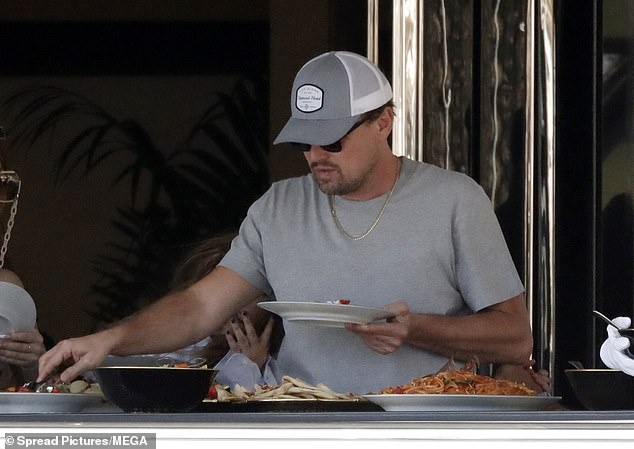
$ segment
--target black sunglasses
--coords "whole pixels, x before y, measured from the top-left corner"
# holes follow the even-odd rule
[[[354,124],[342,138],[335,142],[330,144],[324,145],[317,145],[326,151],[334,153],[340,152],[342,149],[341,140],[347,136],[360,126],[366,121],[362,120]],[[291,145],[300,150],[306,152],[310,151],[312,145],[305,143],[300,143],[292,142]]]

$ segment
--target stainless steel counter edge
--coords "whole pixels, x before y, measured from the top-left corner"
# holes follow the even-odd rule
[[[157,448],[176,447],[183,449],[208,447],[212,444],[223,444],[225,448],[234,443],[256,443],[259,449],[273,449],[322,448],[369,449],[428,447],[441,448],[467,444],[470,449],[490,449],[494,447],[509,447],[524,449],[539,447],[575,449],[603,447],[603,443],[609,443],[612,449],[631,449],[634,444],[634,412],[486,412],[468,413],[464,412],[368,413],[347,412],[343,413],[295,413],[277,412],[255,413],[204,413],[158,414],[136,413],[96,414],[75,413],[63,414],[0,414],[0,441],[0,447],[9,447],[8,435],[29,434],[70,435],[111,434],[153,434]]]
[[[0,414],[0,425],[24,425],[28,427],[30,423],[62,425],[71,423],[75,426],[112,425],[116,426],[125,425],[141,426],[146,424],[157,425],[226,425],[237,424],[286,426],[296,424],[374,426],[393,426],[406,427],[427,424],[454,423],[458,424],[475,423],[484,423],[509,425],[535,424],[553,426],[561,425],[570,426],[574,425],[621,426],[634,429],[634,410],[621,411],[501,411],[473,411],[377,412],[274,412],[240,413],[215,412],[199,413],[10,413]]]

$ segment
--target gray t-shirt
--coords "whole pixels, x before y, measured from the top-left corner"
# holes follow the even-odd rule
[[[403,158],[401,175],[390,202],[376,228],[364,239],[356,241],[348,240],[336,226],[330,212],[327,195],[322,193],[311,175],[276,182],[250,209],[230,250],[219,264],[234,271],[250,283],[280,301],[331,301],[346,297],[354,305],[378,307],[397,301],[407,302],[411,312],[454,315],[471,313],[519,294],[523,289],[489,199],[479,185],[466,175]],[[373,351],[356,335],[344,329],[314,326],[284,321],[285,336],[277,358],[278,375],[287,374],[312,383],[323,383],[338,391],[365,393],[408,382],[413,378],[436,372],[448,359],[406,344],[392,354],[382,355]],[[350,201],[336,197],[337,214],[348,234],[361,234],[370,226],[385,200],[384,195],[369,201]]]

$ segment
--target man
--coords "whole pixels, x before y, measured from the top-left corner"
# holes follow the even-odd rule
[[[285,336],[278,355],[278,375],[287,374],[312,382],[322,382],[337,390],[364,393],[403,383],[441,368],[451,358],[462,362],[476,355],[481,361],[528,366],[533,343],[521,284],[489,201],[481,188],[467,176],[394,156],[389,145],[394,116],[391,87],[380,70],[363,57],[349,52],[330,52],[312,59],[296,74],[291,101],[292,116],[273,143],[292,142],[303,150],[312,175],[277,182],[251,207],[229,252],[211,273],[185,291],[168,296],[112,328],[85,337],[63,341],[41,358],[41,379],[65,362],[73,364],[61,373],[64,382],[99,364],[108,353],[120,355],[167,351],[196,342],[220,328],[236,312],[265,293],[281,301],[324,301],[346,298],[356,305],[384,308],[395,315],[386,322],[336,328],[285,321]]]

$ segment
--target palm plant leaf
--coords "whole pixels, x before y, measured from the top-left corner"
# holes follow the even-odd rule
[[[210,105],[190,131],[188,142],[168,154],[157,147],[145,129],[136,120],[117,118],[86,98],[61,88],[45,86],[22,90],[11,95],[2,102],[2,113],[8,117],[12,145],[30,146],[61,128],[68,141],[55,143],[62,149],[56,158],[55,176],[60,183],[73,174],[87,176],[103,163],[121,163],[111,182],[111,187],[130,180],[130,206],[118,209],[110,224],[120,237],[107,246],[107,251],[93,260],[93,269],[100,279],[91,289],[100,299],[95,310],[86,311],[102,321],[110,321],[124,317],[145,303],[165,293],[174,267],[189,244],[218,233],[236,229],[251,202],[269,186],[266,133],[266,105],[255,97],[255,89],[249,89],[244,82],[239,82],[231,95],[216,92]]]

